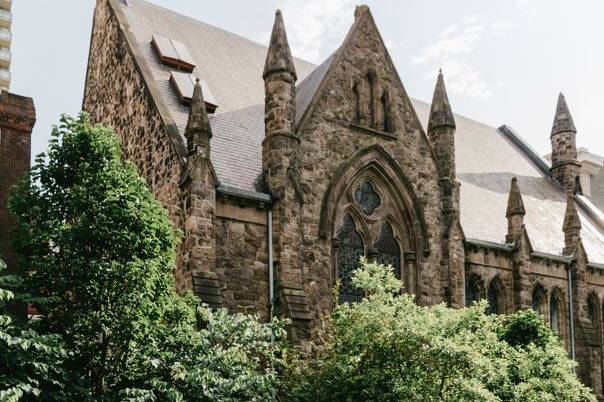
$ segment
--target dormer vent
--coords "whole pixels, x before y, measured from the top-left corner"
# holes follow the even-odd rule
[[[152,36],[152,44],[158,54],[161,61],[166,64],[191,73],[195,67],[195,63],[189,51],[185,45],[173,39],[154,33]]]
[[[183,104],[190,105],[192,99],[195,82],[197,78],[191,74],[174,71],[172,71],[170,77],[170,81],[176,91],[179,98]],[[209,114],[214,113],[217,107],[217,103],[205,81],[200,79],[200,83],[202,88],[202,92],[207,111]]]

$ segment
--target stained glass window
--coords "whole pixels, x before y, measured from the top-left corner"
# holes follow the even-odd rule
[[[399,245],[394,236],[392,226],[387,222],[382,225],[379,237],[374,246],[377,251],[377,260],[380,264],[393,266],[395,275],[399,280],[401,277],[401,254]]]
[[[357,189],[355,193],[355,200],[362,210],[366,215],[372,215],[376,208],[380,206],[381,200],[379,195],[374,189],[373,185],[368,181],[364,181]]]
[[[363,292],[352,285],[352,272],[359,267],[359,258],[364,255],[364,246],[363,241],[359,233],[356,229],[353,218],[348,214],[344,218],[343,223],[338,232],[337,237],[339,244],[337,251],[337,274],[340,281],[339,296],[339,303],[360,301],[363,296]]]
[[[556,333],[559,333],[559,312],[558,299],[555,294],[551,294],[550,305],[550,326],[552,330]]]

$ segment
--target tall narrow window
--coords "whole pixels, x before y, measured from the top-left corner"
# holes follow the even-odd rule
[[[369,117],[368,115],[370,125],[375,125],[376,109],[375,100],[376,78],[373,73],[369,73],[367,77],[368,85],[369,89],[368,93],[369,93],[368,101],[369,105]]]
[[[363,85],[359,82],[358,82],[354,85],[353,90],[355,101],[355,110],[354,123],[359,124],[361,124],[361,101],[361,93],[360,86]]]
[[[532,301],[531,306],[532,306],[532,310],[538,314],[543,315],[544,313],[543,308],[546,300],[545,293],[544,289],[540,285],[536,285],[533,291],[532,297]]]
[[[558,299],[555,293],[552,293],[550,300],[550,326],[552,330],[556,333],[560,333],[559,320],[559,306]]]
[[[361,300],[363,296],[363,292],[352,285],[352,273],[359,267],[359,259],[364,253],[364,244],[362,238],[356,229],[353,217],[348,214],[344,217],[342,226],[339,230],[337,236],[338,243],[337,256],[338,279],[340,280],[339,297],[339,303],[350,302],[355,302]]]
[[[480,288],[479,279],[476,274],[472,274],[466,279],[465,290],[465,300],[466,306],[469,306],[480,299]]]
[[[487,297],[489,305],[487,311],[490,314],[499,314],[503,313],[503,289],[501,283],[497,277],[490,281],[489,287],[487,291]]]
[[[401,279],[401,254],[399,245],[394,236],[392,227],[390,223],[386,222],[382,225],[379,237],[374,246],[377,251],[377,261],[384,265],[389,265],[393,267],[395,276],[399,279]]]
[[[381,103],[383,112],[382,119],[382,125],[381,129],[384,131],[388,132],[392,131],[391,119],[390,118],[388,94],[385,90],[381,98]]]

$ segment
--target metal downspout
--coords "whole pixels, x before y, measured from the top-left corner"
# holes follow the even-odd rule
[[[269,287],[269,322],[273,323],[272,322],[274,315],[274,275],[273,252],[273,239],[272,206],[269,206],[267,210],[267,217],[268,239],[267,243],[268,253]],[[271,400],[272,402],[276,401],[276,389],[273,388],[271,391]],[[271,337],[270,341],[272,346],[274,343],[274,330],[271,324]]]
[[[573,303],[572,280],[572,275],[571,262],[566,266],[568,267],[567,274],[568,282],[569,308],[570,333],[570,341],[571,357],[574,362],[576,358],[575,347],[575,337],[574,316]],[[574,367],[572,371],[575,371]]]

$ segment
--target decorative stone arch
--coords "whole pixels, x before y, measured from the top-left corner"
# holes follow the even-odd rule
[[[350,214],[358,221],[358,225],[364,233],[366,253],[374,252],[373,247],[380,236],[380,232],[385,224],[389,224],[400,249],[400,269],[404,272],[404,287],[410,293],[419,294],[421,257],[429,255],[429,250],[426,226],[422,211],[409,180],[398,165],[381,147],[375,145],[362,150],[338,168],[327,189],[322,205],[319,226],[319,235],[323,238],[331,238],[335,245],[337,241],[337,234],[345,214]],[[336,260],[333,267],[338,267]],[[334,256],[338,252],[334,249]]]
[[[319,227],[319,237],[326,238],[334,232],[335,217],[340,200],[343,196],[347,186],[351,183],[352,179],[365,171],[373,171],[378,173],[378,177],[382,177],[389,183],[389,187],[405,209],[404,213],[407,220],[413,223],[413,233],[417,245],[416,250],[425,256],[429,255],[430,251],[427,232],[427,227],[421,206],[415,194],[411,183],[401,168],[387,152],[378,145],[373,145],[360,151],[347,161],[338,167],[332,179],[328,185],[321,207]]]
[[[506,305],[505,288],[498,274],[492,278],[487,289],[487,300],[489,304],[487,311],[491,314],[504,314],[506,311]]]
[[[465,287],[465,305],[469,307],[472,303],[477,302],[485,298],[486,292],[483,279],[479,274],[473,272],[466,276]]]
[[[537,282],[533,288],[531,299],[531,304],[532,310],[543,317],[547,317],[548,297],[547,292],[541,283]]]

